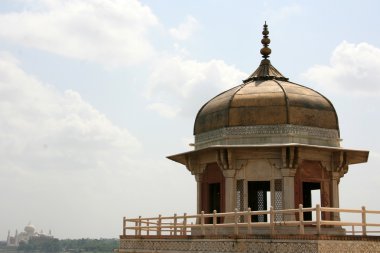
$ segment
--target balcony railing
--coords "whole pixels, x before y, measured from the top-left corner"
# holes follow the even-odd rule
[[[369,214],[372,218],[376,215],[375,220],[380,220],[380,211],[368,210],[364,207],[360,209],[348,209],[325,207],[318,205],[314,208],[304,208],[300,204],[298,209],[274,210],[271,206],[270,210],[256,211],[240,211],[221,213],[214,212],[210,214],[200,213],[202,214],[189,215],[185,214],[181,215],[165,216],[146,218],[141,217],[132,219],[123,218],[123,237],[156,237],[162,236],[179,237],[197,235],[199,236],[228,234],[237,236],[253,234],[258,231],[262,234],[277,234],[280,228],[283,234],[289,233],[290,234],[323,234],[330,229],[331,235],[331,228],[340,228],[340,233],[355,235],[380,235],[380,223],[367,222]],[[352,221],[352,219],[346,221],[336,220],[332,217],[342,217],[342,214],[360,214],[359,221]],[[312,220],[304,220],[304,213],[312,213]],[[265,216],[269,217],[267,222],[261,221],[257,218]],[[255,215],[258,222],[253,222]],[[329,217],[329,220],[324,220],[323,217]]]

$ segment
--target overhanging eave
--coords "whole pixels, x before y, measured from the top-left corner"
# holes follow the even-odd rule
[[[171,160],[182,164],[186,166],[189,157],[194,155],[198,155],[203,152],[221,149],[255,149],[270,148],[293,147],[306,148],[324,150],[329,150],[333,152],[343,152],[346,154],[347,160],[348,165],[353,164],[365,163],[368,161],[369,151],[363,150],[349,149],[341,147],[334,147],[324,146],[312,145],[293,143],[287,144],[275,144],[253,145],[217,145],[206,147],[206,148],[189,151],[173,155],[167,156],[167,158]]]

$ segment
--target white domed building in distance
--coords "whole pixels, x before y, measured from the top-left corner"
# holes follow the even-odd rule
[[[45,234],[42,230],[39,232],[37,232],[36,227],[29,222],[24,228],[23,232],[18,233],[17,229],[12,237],[9,230],[8,233],[6,245],[8,247],[17,247],[22,243],[28,243],[28,241],[32,238],[38,237],[39,238],[53,238],[53,236],[50,230],[48,234]]]

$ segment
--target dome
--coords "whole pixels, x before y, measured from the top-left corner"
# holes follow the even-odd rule
[[[201,107],[196,117],[194,126],[195,144],[195,149],[215,145],[277,144],[296,143],[339,147],[339,127],[337,114],[331,102],[325,97],[313,89],[291,82],[276,69],[267,58],[271,52],[268,46],[269,42],[267,26],[265,23],[264,30],[263,48],[261,52],[264,58],[257,70],[239,85],[216,96]]]
[[[218,95],[209,101],[202,107],[198,113],[195,121],[194,130],[194,135],[225,127],[250,126],[263,125],[280,125],[287,124],[304,126],[339,130],[337,115],[333,106],[329,100],[317,92],[306,87],[290,82],[273,79],[271,80],[254,80],[235,87]]]
[[[34,233],[36,229],[33,225],[29,223],[26,227],[25,225],[24,231],[29,234],[33,234]]]

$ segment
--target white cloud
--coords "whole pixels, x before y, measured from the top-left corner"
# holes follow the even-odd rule
[[[81,236],[100,237],[103,231],[118,233],[119,221],[122,216],[118,208],[111,209],[119,202],[127,189],[132,193],[136,185],[131,181],[139,177],[135,170],[141,162],[138,163],[134,156],[139,154],[141,143],[126,130],[117,126],[80,97],[77,92],[71,90],[61,93],[46,85],[23,71],[12,56],[2,53],[0,59],[0,190],[3,201],[0,223],[4,229],[22,227],[30,220],[45,229],[51,228],[57,236],[64,237],[61,231],[71,231],[73,237]],[[114,196],[118,196],[119,201],[113,200]]]
[[[9,162],[16,166],[28,168],[28,163],[32,164],[34,159],[42,159],[38,169],[79,169],[88,168],[93,169],[101,166],[103,159],[110,155],[115,156],[112,152],[118,152],[121,158],[125,157],[122,153],[128,154],[140,146],[137,140],[126,130],[113,125],[107,118],[90,105],[81,99],[80,95],[75,91],[67,90],[64,94],[60,94],[53,89],[42,84],[36,79],[28,75],[17,66],[14,61],[0,60],[0,118],[2,122],[0,133],[2,140],[0,146],[2,150],[0,155],[3,161],[10,157],[20,156],[25,164],[17,164],[21,162],[12,158]],[[53,166],[50,161],[55,161]],[[72,163],[69,167],[66,163]]]
[[[380,89],[380,49],[366,43],[355,44],[344,41],[334,50],[330,60],[330,65],[317,65],[309,69],[303,76],[306,80],[315,82],[325,88],[339,92],[349,93],[353,95],[379,95]]]
[[[154,50],[147,37],[148,30],[158,24],[157,19],[149,8],[136,0],[75,0],[65,1],[43,0],[34,0],[34,4],[39,4],[39,8],[27,9],[21,12],[5,13],[0,15],[0,36],[17,42],[23,45],[43,50],[67,57],[99,63],[112,66],[134,64],[142,62],[154,54]]]
[[[176,116],[180,111],[180,109],[178,108],[173,107],[163,103],[152,103],[147,106],[148,109],[158,112],[160,115],[166,118],[172,118]]]
[[[207,62],[199,62],[195,60],[188,60],[178,57],[167,57],[159,62],[155,67],[150,77],[150,86],[146,95],[155,103],[166,104],[170,101],[170,105],[175,108],[179,108],[184,115],[194,116],[196,112],[195,110],[199,109],[202,104],[206,102],[217,94],[227,89],[240,84],[242,79],[246,78],[248,75],[233,66],[228,65],[224,62],[220,60],[211,60]]]
[[[169,31],[172,37],[178,40],[185,40],[191,37],[191,36],[195,31],[199,29],[200,26],[198,21],[193,17],[191,16],[187,16],[185,21],[182,23],[176,28],[171,28]]]

